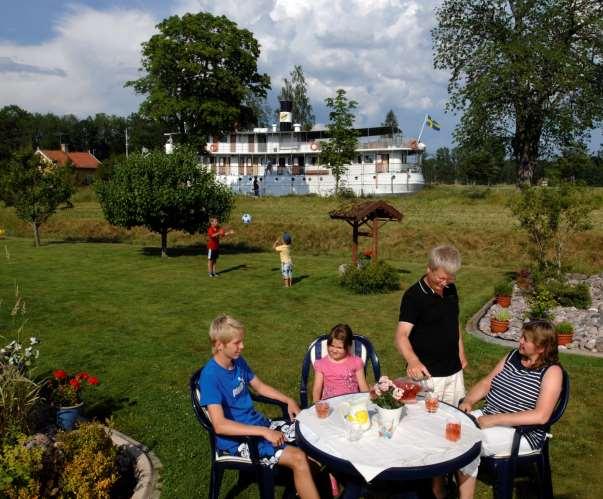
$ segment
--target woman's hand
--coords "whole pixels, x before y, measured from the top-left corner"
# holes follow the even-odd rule
[[[281,431],[275,430],[269,428],[265,428],[264,438],[275,446],[280,446],[284,444],[284,435]]]
[[[467,413],[471,411],[473,405],[465,400],[464,400],[458,405],[459,410],[463,411],[463,412]]]
[[[496,415],[483,415],[477,418],[477,420],[480,428],[483,429],[491,427],[496,426]]]

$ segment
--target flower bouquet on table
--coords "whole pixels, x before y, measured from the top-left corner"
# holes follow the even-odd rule
[[[388,376],[382,376],[376,384],[370,389],[370,399],[377,408],[377,413],[379,433],[382,437],[391,438],[397,427],[403,412],[405,392],[403,388],[398,386]]]
[[[100,382],[96,376],[92,376],[85,372],[79,372],[73,375],[69,375],[65,370],[54,370],[53,377],[49,382],[50,387],[49,396],[50,403],[57,409],[57,423],[59,427],[67,430],[72,429],[81,412],[83,402],[81,397],[82,391],[86,386],[97,386]]]

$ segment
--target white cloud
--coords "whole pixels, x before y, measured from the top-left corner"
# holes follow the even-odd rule
[[[128,114],[137,109],[140,98],[134,95],[132,89],[123,87],[124,81],[137,77],[140,64],[140,44],[152,35],[156,21],[150,14],[136,10],[115,9],[101,12],[87,7],[70,7],[54,27],[56,35],[50,40],[39,45],[23,46],[0,41],[0,56],[8,59],[16,65],[38,68],[37,71],[16,71],[1,67],[3,82],[0,88],[0,105],[15,104],[30,111],[49,112],[60,114],[72,113],[81,116],[103,112],[115,114]]]
[[[336,88],[345,88],[351,98],[359,102],[357,124],[364,126],[379,124],[389,109],[394,109],[403,128],[418,128],[416,124],[426,112],[442,118],[441,107],[446,97],[446,75],[433,71],[430,32],[434,21],[433,8],[440,0],[199,0],[173,0],[170,12],[179,15],[204,11],[226,16],[254,33],[261,45],[260,70],[271,76],[273,89],[270,105],[276,106],[274,96],[295,64],[301,64],[310,86],[309,91],[318,121],[328,120],[324,102],[325,97],[334,95]],[[101,112],[125,115],[137,109],[141,98],[122,86],[126,80],[137,78],[140,65],[140,44],[154,33],[154,25],[161,20],[151,12],[124,8],[99,11],[88,7],[70,7],[55,25],[55,37],[40,45],[24,47],[0,41],[0,70],[3,80],[0,90],[0,105],[16,104],[30,111],[73,113],[79,116]]]

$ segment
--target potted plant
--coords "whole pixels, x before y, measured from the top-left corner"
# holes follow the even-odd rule
[[[494,288],[494,293],[496,297],[496,301],[498,305],[505,308],[509,307],[511,303],[511,299],[513,292],[513,284],[508,281],[504,281],[497,284]]]
[[[370,399],[376,405],[378,413],[378,423],[380,436],[387,438],[391,438],[400,420],[404,406],[403,397],[404,399],[404,389],[399,387],[387,376],[381,376],[378,382],[370,390]]]
[[[83,403],[81,396],[82,389],[86,386],[95,386],[99,384],[99,379],[84,372],[80,372],[74,375],[70,375],[63,370],[55,370],[53,373],[53,378],[50,382],[50,399],[57,412],[57,425],[64,430],[72,430],[79,415],[80,416]]]
[[[561,321],[555,325],[555,330],[557,337],[557,341],[558,345],[567,345],[573,341],[574,331],[574,326],[571,322],[567,321]]]
[[[490,323],[490,329],[493,334],[499,334],[504,332],[508,330],[511,317],[511,314],[508,309],[504,308],[500,308],[491,318]]]
[[[557,304],[553,297],[552,293],[547,288],[543,288],[535,291],[532,296],[528,299],[529,305],[529,310],[527,311],[527,315],[530,320],[552,320],[554,316],[551,309],[555,307]]]
[[[516,281],[519,288],[523,290],[530,290],[533,284],[533,280],[532,275],[530,270],[526,268],[521,268],[516,274]]]

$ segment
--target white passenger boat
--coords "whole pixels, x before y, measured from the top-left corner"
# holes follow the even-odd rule
[[[323,143],[330,140],[327,129],[302,130],[300,125],[291,124],[290,113],[283,110],[287,103],[281,103],[280,124],[267,128],[256,128],[250,131],[238,131],[220,139],[215,138],[205,146],[209,154],[203,157],[203,165],[215,172],[217,179],[239,194],[253,194],[254,178],[259,186],[259,194],[276,196],[309,194],[332,195],[335,189],[335,177],[321,161],[321,148]],[[347,171],[340,179],[340,187],[351,190],[357,195],[385,195],[413,193],[421,189],[424,184],[421,166],[425,146],[414,139],[403,138],[401,130],[388,127],[356,128],[358,139],[355,161],[347,166]]]

